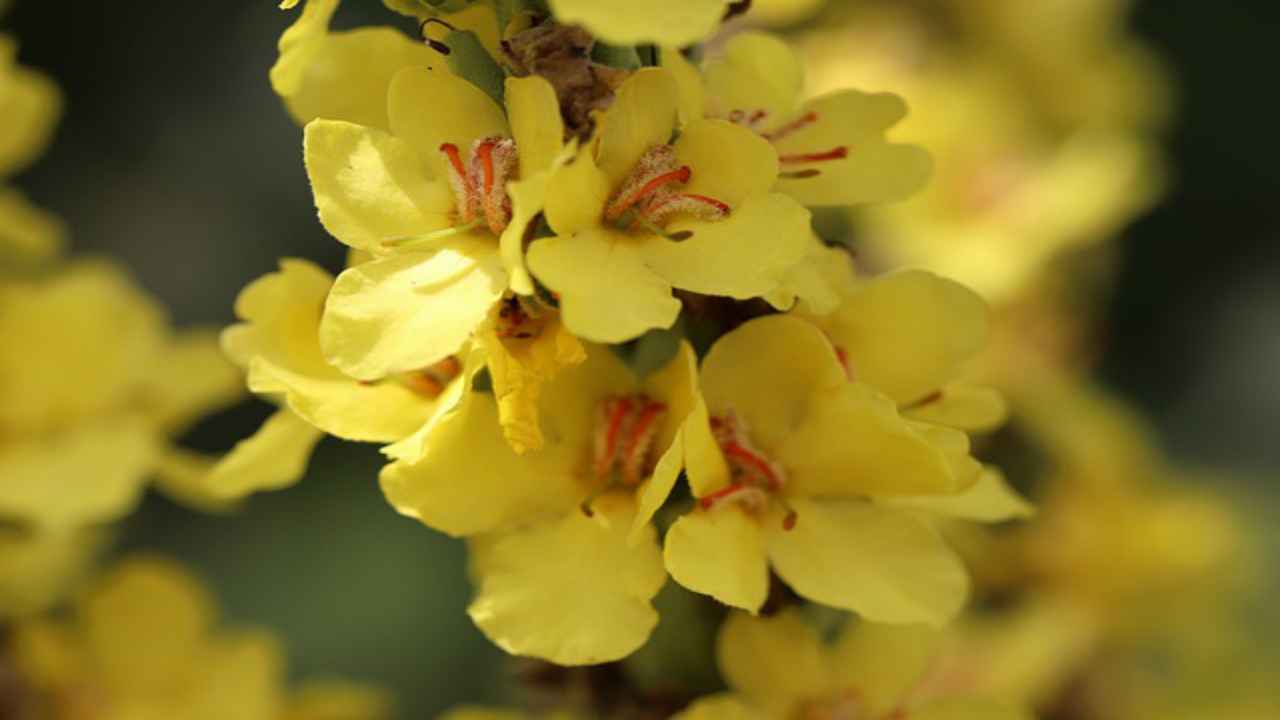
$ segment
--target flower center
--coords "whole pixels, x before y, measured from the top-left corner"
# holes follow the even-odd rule
[[[400,379],[402,383],[411,390],[428,399],[436,399],[442,394],[447,385],[461,373],[462,369],[461,364],[456,357],[451,356],[424,368],[403,374]]]
[[[504,339],[527,339],[540,336],[550,316],[547,306],[539,302],[536,296],[523,296],[508,292],[498,304],[495,330],[498,337]]]
[[[636,486],[652,472],[655,461],[653,457],[653,442],[661,421],[668,409],[666,404],[654,400],[643,394],[610,396],[599,403],[598,418],[593,444],[593,470],[597,479],[608,479],[617,472],[624,485]]]
[[[472,144],[467,162],[464,162],[460,149],[452,143],[442,144],[439,149],[447,160],[448,180],[454,195],[459,222],[464,225],[483,220],[493,234],[500,235],[512,218],[512,206],[506,184],[515,176],[518,160],[514,139],[490,137],[477,140]]]
[[[724,503],[735,503],[752,512],[763,510],[771,497],[782,503],[779,493],[786,484],[786,476],[783,468],[750,443],[748,426],[730,409],[723,414],[712,417],[710,421],[713,435],[730,469],[730,484],[700,499],[699,504],[703,510],[710,510]],[[784,529],[790,530],[794,525],[796,518],[794,511],[789,511],[783,522]]]
[[[729,113],[728,120],[751,130],[773,143],[777,142],[814,123],[819,119],[818,113],[810,111],[786,123],[771,129],[767,125],[769,113],[761,108],[753,111],[735,110]],[[785,166],[806,165],[848,158],[849,146],[838,146],[830,149],[803,153],[779,155],[779,163]],[[782,173],[782,177],[795,178],[804,178],[818,176],[822,172],[817,168],[810,167]]]
[[[657,145],[646,151],[605,208],[605,219],[628,226],[638,225],[662,234],[661,228],[673,215],[682,214],[709,221],[719,220],[727,217],[731,209],[726,203],[704,195],[682,192],[679,188],[689,182],[692,176],[692,169],[688,166],[677,166],[675,151],[671,145]]]

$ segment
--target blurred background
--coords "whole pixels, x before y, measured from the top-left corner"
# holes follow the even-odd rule
[[[273,268],[281,256],[303,256],[339,269],[344,248],[325,234],[316,219],[301,159],[301,135],[266,82],[280,32],[294,19],[267,0],[77,4],[19,0],[2,23],[21,40],[20,61],[52,74],[68,96],[66,113],[50,152],[19,181],[36,202],[67,218],[75,252],[115,255],[170,309],[178,325],[228,325],[238,289]],[[1267,89],[1280,6],[1272,0],[1208,3],[1197,0],[1136,2],[1132,26],[1168,62],[1180,90],[1168,147],[1173,163],[1172,189],[1160,205],[1125,231],[1118,287],[1106,311],[1101,376],[1105,384],[1149,414],[1174,458],[1232,471],[1230,493],[1276,507],[1280,416],[1280,141],[1280,103]],[[461,545],[394,514],[377,490],[375,449],[325,441],[305,481],[289,491],[254,497],[241,513],[225,517],[198,516],[154,495],[122,526],[121,549],[155,548],[184,559],[213,583],[234,622],[267,624],[285,636],[296,675],[338,674],[382,683],[395,690],[408,717],[426,716],[459,701],[495,699],[505,665],[463,613],[468,597]],[[202,424],[187,440],[201,450],[221,451],[249,433],[270,409],[248,402]],[[376,0],[348,0],[338,25],[385,23],[390,17]]]

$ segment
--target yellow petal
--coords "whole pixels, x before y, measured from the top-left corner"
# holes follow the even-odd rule
[[[79,612],[87,646],[104,674],[103,680],[108,688],[129,694],[169,688],[197,659],[205,638],[216,618],[217,609],[212,598],[200,583],[178,564],[157,558],[133,557],[122,562],[101,580],[85,599]]]
[[[458,352],[506,289],[506,276],[497,247],[488,238],[455,237],[437,251],[401,253],[346,270],[338,278],[330,292],[320,327],[320,343],[326,359],[339,369],[356,379],[375,380],[393,373],[422,369]]]
[[[899,624],[922,623],[937,626],[947,622],[960,612],[968,593],[968,577],[959,559],[931,526],[911,513],[877,507],[864,502],[846,500],[814,501],[796,498],[790,501],[797,520],[789,532],[771,523],[768,543],[770,558],[776,571],[802,598],[855,612],[870,621]]]
[[[696,509],[681,516],[669,529],[664,540],[664,559],[667,570],[678,583],[691,590],[711,596],[723,604],[757,613],[767,597],[769,580],[768,563],[763,535],[758,521],[735,506],[722,506],[707,511]]]
[[[107,543],[103,532],[70,528],[63,532],[46,529],[41,532],[32,532],[7,526],[0,529],[0,619],[9,620],[43,611],[63,598],[70,587],[84,576]]]
[[[912,720],[1034,720],[1035,714],[1025,708],[1015,707],[992,700],[965,698],[957,698],[944,700],[930,704],[913,711],[911,715]]]
[[[422,157],[406,142],[383,131],[341,121],[315,120],[307,125],[304,134],[304,151],[307,171],[321,222],[334,237],[350,247],[381,255],[390,251],[387,243],[426,234],[452,225],[453,197],[448,187],[432,178],[426,158]]]
[[[585,416],[594,416],[594,397],[578,398],[576,407],[557,407],[557,418],[546,412],[543,417],[560,442],[548,444],[540,450],[519,455],[509,446],[500,429],[497,404],[491,395],[474,393],[459,409],[439,420],[418,462],[399,461],[386,466],[380,474],[381,488],[397,511],[453,536],[473,535],[568,512],[590,493],[587,484],[577,476],[589,452],[591,437]],[[547,388],[544,400],[548,407],[561,396],[558,391],[574,382],[570,379]]]
[[[747,299],[765,294],[777,288],[790,271],[804,259],[810,248],[809,212],[784,195],[769,193],[748,197],[723,220],[709,221],[682,219],[673,222],[666,228],[669,233],[692,232],[692,237],[677,242],[649,235],[638,248],[648,266],[673,286],[698,293]]]
[[[507,191],[512,203],[512,218],[499,239],[500,255],[508,278],[508,285],[513,292],[527,296],[535,293],[534,282],[525,265],[525,240],[529,225],[542,210],[547,196],[547,190],[551,177],[548,171],[528,179],[508,183]]]
[[[341,680],[309,681],[293,694],[281,720],[386,720],[392,716],[394,704],[391,694],[379,687]]]
[[[985,344],[987,331],[987,307],[980,297],[960,284],[924,271],[908,270],[879,277],[865,283],[851,294],[837,312],[821,322],[833,343],[846,352],[852,377],[875,387],[900,403],[913,403],[925,399],[951,382]]]
[[[506,439],[517,454],[540,449],[544,443],[540,425],[539,400],[543,387],[563,368],[583,362],[587,355],[580,341],[566,330],[557,317],[547,321],[540,334],[532,338],[499,338],[493,327],[488,327],[478,335],[478,344],[485,350],[494,396],[498,402],[499,421]]]
[[[621,45],[650,43],[680,46],[692,44],[703,40],[714,31],[724,14],[729,0],[650,0],[640,5],[626,0],[550,0],[550,7],[555,17],[562,23],[582,25],[604,42]]]
[[[596,226],[600,223],[604,208],[612,189],[608,176],[596,166],[589,153],[583,152],[567,164],[555,170],[549,182],[545,204],[545,216],[549,225],[558,235],[569,236]]]
[[[443,64],[442,58],[428,47],[389,27],[365,27],[349,31],[329,33],[326,28],[316,28],[311,38],[283,52],[272,70],[273,87],[283,98],[290,114],[300,126],[318,118],[347,121],[383,130],[390,128],[387,107],[387,90],[395,74],[403,68]],[[310,0],[307,7],[326,3]]]
[[[946,453],[941,450],[925,435],[899,416],[895,404],[862,383],[850,383],[842,387],[811,395],[804,416],[792,426],[792,431],[772,455],[786,469],[788,476],[786,491],[789,496],[834,497],[849,498],[870,495],[904,495],[954,492],[968,485],[970,478],[957,478]]]
[[[679,97],[676,81],[669,71],[659,68],[644,68],[637,71],[619,87],[609,108],[598,120],[598,144],[596,152],[596,163],[609,179],[611,187],[616,189],[632,171],[643,154],[654,146],[667,143],[676,127]],[[653,11],[646,6],[645,15]]]
[[[243,375],[223,356],[216,332],[204,330],[191,330],[180,334],[171,341],[162,353],[161,360],[151,368],[146,391],[150,415],[164,428],[170,432],[179,432],[205,413],[220,409],[239,399],[244,393]]]
[[[846,384],[846,378],[830,344],[820,331],[807,323],[785,316],[770,316],[750,321],[722,337],[714,344],[703,361],[701,376],[702,391],[711,415],[721,415],[730,409],[744,420],[757,447],[769,454],[777,448],[807,414],[811,394]]]
[[[779,140],[776,144],[780,156],[820,153],[842,147],[847,149],[847,157],[813,163],[783,164],[788,171],[818,170],[818,174],[807,177],[781,177],[775,188],[809,207],[887,202],[904,199],[924,186],[932,174],[933,162],[928,152],[916,146],[888,143],[883,139],[883,130],[906,114],[905,105],[900,98],[887,94],[865,94],[850,89],[809,101],[804,109],[818,115],[818,121]]]
[[[941,515],[983,522],[997,522],[1012,519],[1029,517],[1035,514],[1035,508],[1008,485],[1000,471],[993,467],[985,467],[974,486],[957,494],[951,495],[922,496],[906,498],[885,498],[886,501],[898,506],[923,510]]]
[[[679,713],[673,716],[673,720],[760,720],[763,716],[747,705],[743,699],[737,695],[726,693],[723,693],[700,698]]]
[[[676,82],[678,91],[678,116],[682,126],[704,117],[706,102],[703,79],[698,69],[686,59],[677,47],[667,46],[660,49],[660,66],[670,71]]]
[[[667,408],[653,437],[652,446],[660,455],[652,475],[644,481],[637,492],[638,504],[633,534],[637,534],[648,524],[670,495],[684,466],[685,451],[684,442],[685,426],[702,402],[697,390],[697,357],[691,345],[686,340],[681,340],[676,353],[665,366],[645,378],[642,391],[651,398],[664,403]]]
[[[846,687],[855,688],[870,717],[888,716],[903,703],[907,695],[925,676],[939,652],[942,636],[937,629],[919,625],[888,625],[857,620],[848,624],[833,647],[833,662],[836,672]]]
[[[722,452],[711,430],[709,414],[705,401],[699,396],[694,409],[687,420],[682,433],[685,455],[685,465],[688,482],[695,497],[701,497],[727,485],[730,477],[730,470]]]
[[[0,485],[0,515],[51,528],[66,528],[115,519],[131,510],[141,497],[148,474],[155,464],[158,448],[152,426],[142,416],[125,416],[103,418],[39,437],[11,440],[0,446],[0,477],[6,478]]]
[[[650,530],[642,542],[632,545],[627,540],[635,507],[627,496],[618,494],[601,497],[592,505],[592,518],[575,509],[559,520],[495,538],[474,561],[479,582],[476,597],[467,611],[484,633],[507,652],[541,658],[562,665],[593,664],[621,659],[643,645],[659,619],[651,602],[666,580],[655,532]]]
[[[0,187],[0,271],[13,268],[21,270],[48,262],[60,254],[66,243],[66,227],[58,217],[31,204],[19,190]]]
[[[234,501],[221,497],[210,491],[208,479],[219,458],[215,456],[170,445],[160,450],[153,473],[154,487],[174,501],[202,512],[213,513],[222,513],[234,508]]]
[[[519,711],[509,710],[502,710],[478,707],[463,707],[451,709],[438,720],[534,720],[528,715]]]
[[[508,77],[505,82],[505,100],[510,120],[512,135],[516,143],[519,159],[519,173],[521,178],[528,179],[538,173],[550,170],[563,145],[564,127],[558,100],[554,88],[546,79],[538,76]]]
[[[803,70],[800,60],[788,45],[779,37],[761,32],[744,32],[733,37],[725,46],[723,56],[708,62],[704,70],[710,103],[719,115],[726,115],[735,110],[750,112],[764,109],[769,115],[765,126],[771,129],[783,124],[796,114],[803,84]]]
[[[645,252],[625,234],[594,227],[569,237],[561,236],[540,239],[530,246],[527,256],[528,267],[538,279],[558,295],[563,321],[573,334],[593,342],[614,343],[634,339],[649,330],[671,327],[679,313],[681,305],[671,294],[671,286],[646,265]]]
[[[421,427],[434,410],[434,403],[393,380],[365,384],[343,374],[324,360],[319,343],[320,314],[333,277],[315,265],[305,260],[283,259],[280,271],[263,277],[246,287],[237,300],[236,312],[246,323],[233,328],[226,343],[234,347],[233,353],[249,357],[249,387],[258,393],[284,393],[286,402],[296,414],[326,432],[342,438],[361,441],[388,442],[402,439]]]
[[[675,144],[678,162],[691,168],[692,174],[683,191],[712,197],[736,208],[748,198],[768,191],[773,185],[778,173],[777,155],[770,143],[755,133],[739,125],[716,119],[698,119],[685,126]]]
[[[854,269],[850,253],[847,249],[826,245],[817,236],[813,236],[805,257],[785,273],[775,289],[762,297],[775,308],[781,310],[794,309],[797,315],[804,317],[825,316],[836,310],[844,297],[847,288],[853,285]]]
[[[242,631],[213,637],[196,660],[197,666],[204,670],[201,680],[184,700],[185,715],[194,720],[216,720],[232,717],[248,720],[278,720],[283,708],[286,658],[283,649],[274,637],[262,631]]]
[[[458,377],[448,384],[434,402],[434,409],[430,417],[420,428],[411,435],[382,448],[380,452],[392,459],[413,463],[420,460],[428,447],[438,424],[458,408],[471,401],[474,396],[472,390],[474,377],[485,368],[486,354],[474,343],[469,343],[460,354],[462,370]]]
[[[1003,423],[1008,413],[1008,406],[1002,394],[994,388],[957,384],[943,389],[937,398],[905,410],[904,415],[914,420],[938,424],[971,432],[980,432],[993,429]]]
[[[257,491],[282,489],[298,482],[305,473],[311,453],[323,434],[289,410],[280,410],[274,414],[249,438],[237,444],[211,471],[206,483],[208,491],[212,496],[227,499],[241,498]]]
[[[43,74],[18,65],[13,61],[18,48],[10,37],[0,37],[0,106],[4,107],[4,132],[0,134],[0,177],[7,177],[23,169],[43,151],[53,135],[62,106],[62,97],[56,83]]]
[[[465,153],[475,140],[492,136],[508,137],[509,129],[502,108],[489,96],[473,84],[442,69],[415,67],[400,71],[392,80],[387,99],[391,128],[394,134],[407,142],[434,168],[433,177],[447,178],[447,162],[439,150],[443,143],[452,143]]]
[[[787,717],[801,701],[822,696],[832,690],[833,670],[817,633],[805,623],[795,609],[787,609],[767,618],[755,617],[739,612],[732,612],[721,628],[717,642],[717,659],[722,675],[730,688],[751,700],[751,705],[767,711],[768,717]]]

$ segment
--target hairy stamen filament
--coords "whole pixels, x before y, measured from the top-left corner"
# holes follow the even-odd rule
[[[607,220],[616,220],[638,203],[654,194],[668,184],[675,183],[685,184],[690,180],[692,171],[688,166],[683,166],[675,170],[654,177],[632,192],[619,197],[609,204],[604,214]]]
[[[846,146],[840,146],[823,152],[783,155],[779,156],[779,162],[783,164],[793,164],[830,161],[847,158],[849,151]]]
[[[665,404],[642,395],[614,396],[602,401],[599,408],[599,418],[593,443],[594,448],[593,469],[595,476],[600,479],[610,478],[616,468],[624,485],[633,486],[641,482],[651,471],[653,441],[667,408]]]

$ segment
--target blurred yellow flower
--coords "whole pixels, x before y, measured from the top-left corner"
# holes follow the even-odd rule
[[[680,584],[736,607],[756,612],[767,598],[769,566],[801,596],[882,622],[940,624],[952,618],[964,604],[968,585],[964,567],[927,520],[927,513],[993,521],[1027,514],[1029,508],[1006,488],[998,474],[984,471],[968,454],[969,440],[962,431],[902,417],[894,399],[846,370],[860,365],[856,354],[843,365],[833,345],[815,326],[794,317],[774,316],[750,321],[718,340],[702,363],[701,383],[709,415],[697,415],[685,431],[686,468],[698,507],[678,519],[665,536],[665,566]],[[936,357],[905,365],[901,379],[924,367],[933,372],[949,364]],[[951,348],[915,343],[915,351],[945,357]]]
[[[132,509],[149,477],[156,474],[160,487],[182,497],[184,478],[165,472],[174,451],[167,443],[204,412],[238,398],[240,381],[233,367],[220,359],[215,339],[208,333],[171,334],[160,309],[117,267],[103,261],[77,262],[49,276],[0,286],[0,333],[7,339],[0,351],[0,387],[6,399],[0,409],[0,515],[51,530],[114,519]]]
[[[288,700],[280,720],[389,720],[393,715],[394,705],[388,693],[377,687],[340,680],[309,681],[296,690]]]
[[[65,231],[60,221],[29,203],[20,191],[5,186],[11,176],[24,169],[44,150],[53,134],[62,105],[62,96],[56,85],[45,75],[16,64],[17,44],[10,36],[0,34],[0,274],[12,269],[22,270],[50,259],[59,253],[64,242]]]
[[[941,682],[932,672],[939,635],[921,627],[886,627],[861,622],[847,628],[829,645],[793,610],[785,610],[770,618],[757,618],[734,612],[722,627],[717,646],[718,665],[731,691],[701,699],[676,717],[682,720],[739,720],[745,718],[856,718],[870,720],[1032,720],[1031,712],[970,693],[966,688]]]
[[[673,488],[683,464],[683,426],[701,404],[697,398],[695,358],[687,342],[663,369],[640,379],[606,347],[590,346],[584,363],[563,371],[545,387],[540,399],[547,442],[542,449],[519,456],[505,443],[497,423],[497,401],[486,393],[473,392],[464,399],[456,411],[442,419],[418,462],[397,461],[384,469],[380,480],[389,501],[402,513],[454,536],[473,536],[471,572],[478,591],[468,612],[486,634],[510,653],[540,657],[561,664],[587,664],[619,659],[641,646],[658,620],[650,601],[665,581],[656,534],[649,521]]]
[[[535,276],[557,295],[566,327],[576,335],[599,343],[631,340],[650,329],[671,327],[682,305],[672,294],[673,289],[746,300],[776,291],[789,271],[803,261],[811,248],[808,211],[784,195],[769,192],[777,176],[777,155],[769,143],[748,130],[723,120],[697,120],[684,126],[674,143],[670,142],[677,125],[678,88],[670,70],[647,67],[634,73],[618,90],[611,107],[598,118],[597,135],[590,148],[550,177],[544,214],[554,236],[535,240],[528,250],[528,266]]]
[[[758,32],[743,32],[726,42],[722,54],[705,63],[701,78],[675,49],[662,52],[662,59],[682,85],[681,118],[687,123],[706,116],[724,119],[754,131],[777,148],[780,169],[776,189],[809,206],[837,206],[896,201],[912,195],[926,184],[932,169],[931,157],[920,147],[887,142],[884,134],[908,114],[902,99],[889,93],[869,94],[850,89],[841,89],[804,101],[804,73],[800,58],[780,37]]]
[[[102,534],[94,530],[71,530],[47,532],[30,532],[11,527],[0,527],[0,622],[42,611],[62,599],[65,593],[84,575],[104,544]]]
[[[702,41],[713,33],[726,13],[731,0],[647,0],[641,3],[629,0],[549,0],[549,7],[558,22],[581,25],[605,42],[617,45],[631,45],[650,43],[676,46],[693,44]]]

